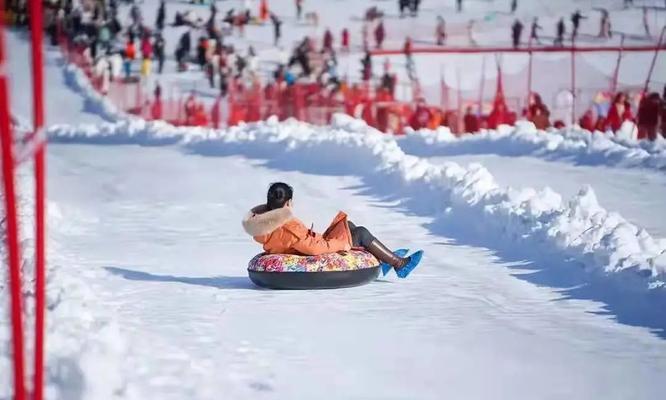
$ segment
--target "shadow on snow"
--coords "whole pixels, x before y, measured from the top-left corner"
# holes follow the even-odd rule
[[[161,275],[140,271],[117,267],[108,266],[103,268],[114,275],[118,275],[127,280],[155,282],[168,282],[183,283],[193,285],[211,287],[219,289],[236,289],[263,290],[256,286],[245,276],[224,276],[202,277],[187,277],[168,275]]]

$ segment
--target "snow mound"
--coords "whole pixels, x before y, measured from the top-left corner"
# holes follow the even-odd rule
[[[104,279],[92,271],[81,271],[69,265],[65,268],[59,264],[57,242],[49,237],[48,246],[50,257],[46,272],[47,342],[45,382],[45,395],[50,399],[94,398],[98,399],[133,398],[132,392],[126,387],[126,373],[121,365],[126,353],[126,344],[120,333],[118,324],[107,312],[109,306],[100,303],[93,288],[88,285],[82,276],[93,279]],[[34,340],[34,224],[33,198],[30,171],[23,170],[19,173],[17,183],[20,187],[19,212],[21,227],[22,264],[24,307],[24,329],[26,333],[26,373],[32,377],[32,359]],[[13,390],[11,339],[7,277],[7,267],[0,268],[0,364],[0,399],[10,399]],[[48,203],[49,224],[55,227],[62,226],[63,218],[56,204]],[[5,265],[5,246],[0,246],[0,255]],[[4,223],[0,227],[0,236],[4,242],[5,228]]]
[[[168,124],[135,120],[92,126],[55,126],[48,131],[54,141],[98,143],[136,143],[153,145],[178,143],[194,153],[220,156],[238,154],[264,158],[300,170],[324,173],[350,174],[373,178],[380,177],[382,183],[392,180],[400,183],[401,194],[407,196],[416,190],[434,206],[433,213],[446,210],[467,225],[472,224],[490,238],[499,236],[552,253],[561,254],[563,259],[576,261],[592,273],[603,276],[625,274],[637,277],[643,287],[661,287],[666,276],[662,254],[666,251],[666,240],[656,240],[642,229],[600,206],[592,189],[588,187],[566,203],[559,195],[551,190],[500,188],[488,170],[478,164],[465,168],[455,163],[435,165],[424,159],[404,153],[396,140],[346,115],[336,115],[331,126],[318,127],[293,120],[278,122],[276,118],[261,122],[241,125],[222,130],[175,127]],[[501,137],[526,136],[524,127],[511,134],[493,133]]]
[[[666,170],[666,140],[660,137],[655,142],[633,139],[632,134],[635,130],[635,125],[631,123],[623,125],[621,134],[615,135],[608,133],[586,131],[579,128],[573,128],[558,130],[539,131],[530,121],[519,121],[515,127],[501,126],[496,130],[486,130],[474,135],[455,136],[448,128],[444,127],[434,130],[408,130],[407,135],[399,140],[400,145],[407,153],[422,156],[438,156],[462,154],[496,154],[504,156],[532,156],[555,160],[570,160],[581,165],[601,165],[623,167],[636,167]]]

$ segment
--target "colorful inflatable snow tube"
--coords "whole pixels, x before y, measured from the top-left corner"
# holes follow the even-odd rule
[[[256,256],[249,262],[248,271],[250,279],[258,286],[273,289],[327,289],[357,286],[368,283],[376,279],[379,274],[379,261],[368,252],[357,250],[346,252],[325,254],[316,256],[304,256],[284,254],[269,254],[263,253]]]

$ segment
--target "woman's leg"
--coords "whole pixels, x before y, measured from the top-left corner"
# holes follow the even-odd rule
[[[409,259],[397,256],[370,233],[368,229],[362,226],[358,227],[350,221],[348,223],[352,237],[352,243],[354,247],[362,247],[382,262],[390,265],[395,268],[399,268],[405,265]]]

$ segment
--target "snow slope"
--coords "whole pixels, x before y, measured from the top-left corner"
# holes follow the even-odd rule
[[[644,329],[616,323],[601,302],[580,299],[594,287],[562,292],[531,283],[542,266],[512,259],[504,254],[464,243],[464,235],[438,233],[438,218],[422,215],[412,203],[387,199],[382,181],[350,176],[326,161],[294,164],[295,151],[274,154],[277,147],[257,138],[257,143],[240,145],[230,142],[217,147],[211,141],[200,147],[52,144],[49,155],[51,199],[71,229],[58,235],[67,254],[76,254],[83,270],[110,272],[103,280],[92,279],[98,299],[108,306],[120,323],[120,334],[130,342],[132,351],[121,359],[123,370],[132,371],[124,385],[163,399],[307,399],[312,398],[387,399],[493,398],[652,399],[661,395],[660,379],[666,371],[666,342]],[[410,279],[402,281],[392,276],[364,287],[330,291],[271,291],[256,289],[246,277],[245,265],[260,247],[243,233],[238,219],[261,199],[269,182],[286,180],[296,187],[295,208],[300,217],[321,229],[339,208],[348,211],[354,221],[366,225],[390,245],[426,249],[426,261]],[[579,269],[562,267],[558,276],[569,284],[581,278]],[[336,147],[325,144],[332,154]],[[624,317],[639,315],[628,311]]]

